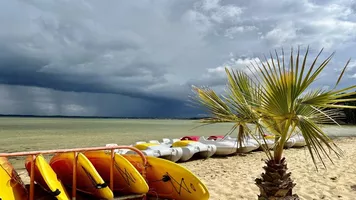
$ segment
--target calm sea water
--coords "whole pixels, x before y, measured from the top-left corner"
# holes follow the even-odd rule
[[[104,119],[81,119],[59,118],[0,118],[0,152],[11,152],[69,148],[81,147],[104,146],[109,143],[114,143],[124,145],[128,145],[138,141],[145,141],[155,139],[159,140],[163,138],[179,138],[183,136],[190,135],[208,136],[211,135],[223,135],[230,131],[233,124],[221,124],[204,126],[196,120],[160,120]],[[344,126],[340,127],[334,126],[325,126],[326,133],[331,136],[356,136],[356,126]]]

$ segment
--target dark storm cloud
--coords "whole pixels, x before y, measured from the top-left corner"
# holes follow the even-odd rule
[[[18,86],[22,87],[20,94],[25,94],[22,98],[14,93],[6,99],[7,105],[11,103],[25,105],[23,98],[33,102],[43,102],[33,95],[43,89],[48,92],[39,96],[48,100],[48,108],[39,103],[29,108],[20,105],[17,112],[30,109],[34,113],[36,109],[41,113],[73,113],[127,116],[131,113],[135,115],[176,116],[197,112],[186,106],[186,101],[191,93],[191,85],[207,85],[222,91],[226,81],[224,67],[244,69],[251,61],[276,48],[311,45],[313,56],[323,46],[327,54],[336,49],[339,56],[335,58],[320,81],[320,85],[331,85],[335,82],[328,75],[340,70],[339,64],[354,56],[355,50],[356,27],[355,2],[347,0],[312,1],[306,0],[267,1],[199,0],[195,1],[183,0],[167,1],[163,0],[123,1],[110,0],[105,2],[90,0],[83,1],[33,0],[16,0],[12,1],[0,1],[0,23],[4,28],[0,28],[0,82],[9,94]],[[346,72],[343,84],[348,85],[356,80],[355,67]],[[121,99],[120,109],[114,109],[115,105]],[[54,99],[72,99],[70,103]],[[87,101],[89,97],[98,100]]]
[[[31,86],[41,87],[64,91],[100,93],[111,93],[124,95],[137,98],[157,99],[158,98],[144,91],[140,91],[139,88],[131,87],[128,85],[125,87],[114,87],[110,82],[104,83],[107,81],[101,79],[94,73],[82,74],[64,73],[60,74],[43,71],[43,66],[48,66],[48,61],[39,59],[29,58],[13,55],[0,55],[1,60],[0,65],[0,84]],[[107,75],[112,77],[125,78],[138,77],[153,74],[149,70],[150,68],[149,63],[131,63],[130,65],[126,66],[121,70]],[[134,83],[136,87],[144,88],[148,84],[150,84],[156,80],[146,80],[138,78]],[[165,81],[159,79],[158,75],[155,74],[151,77],[157,77],[159,81]],[[128,84],[129,80],[120,82]],[[158,73],[161,70],[157,70]]]
[[[88,116],[132,117],[155,117],[159,118],[166,117],[192,117],[198,115],[201,111],[183,101],[162,99],[151,100],[135,98],[122,95],[114,94],[82,93],[57,91],[49,89],[35,87],[7,85],[0,85],[0,91],[2,95],[0,102],[1,114],[50,115]]]

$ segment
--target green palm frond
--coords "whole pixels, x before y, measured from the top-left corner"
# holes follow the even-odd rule
[[[320,62],[318,60],[322,53],[323,49],[319,52],[310,65],[307,65],[307,59],[309,55],[309,46],[303,56],[298,48],[295,56],[292,49],[288,57],[285,56],[283,49],[281,57],[275,50],[275,57],[271,52],[269,60],[265,57],[264,61],[257,62],[253,63],[248,67],[252,73],[252,78],[242,71],[226,70],[228,85],[228,93],[221,98],[211,90],[196,88],[198,100],[201,104],[207,108],[212,115],[212,118],[204,121],[209,123],[227,121],[235,123],[234,127],[239,129],[238,137],[241,141],[249,135],[255,136],[254,132],[258,134],[262,134],[264,129],[275,135],[276,144],[273,150],[274,152],[273,158],[277,161],[281,160],[284,144],[295,131],[300,131],[306,140],[308,148],[314,162],[318,159],[322,160],[324,155],[330,159],[327,149],[339,155],[338,149],[318,126],[319,123],[335,123],[343,117],[340,109],[347,108],[356,109],[356,106],[346,105],[346,103],[356,101],[355,95],[356,93],[349,90],[356,89],[356,84],[346,88],[336,89],[342,78],[350,61],[348,61],[342,70],[336,82],[335,87],[330,90],[322,89],[309,90],[310,87],[330,62],[334,54],[334,52]],[[250,130],[247,125],[249,123],[254,124],[257,131]],[[286,64],[287,58],[289,58],[288,65]],[[268,156],[272,154],[267,152]]]
[[[324,157],[327,157],[331,162],[332,160],[330,156],[329,157],[329,152],[326,150],[328,149],[335,153],[338,156],[340,156],[340,150],[324,132],[324,131],[317,126],[314,122],[307,118],[302,116],[301,115],[298,121],[297,126],[305,139],[307,146],[315,166],[317,166],[316,160],[316,156],[322,163],[325,167]]]
[[[233,114],[231,110],[221,98],[212,90],[208,88],[202,89],[195,87],[194,88],[198,95],[198,100],[203,106],[207,108],[210,113],[212,113],[213,117],[208,119],[205,119],[205,122],[210,122],[208,121],[215,122],[229,122],[237,120],[237,116]]]
[[[355,86],[349,87],[341,90],[333,91],[322,91],[318,90],[309,92],[308,94],[301,98],[303,99],[302,103],[321,107],[338,108],[352,108],[352,106],[350,107],[346,105],[336,104],[339,103],[343,103],[347,102],[356,101],[356,98],[346,98],[348,97],[352,97],[352,95],[356,94],[356,92],[349,92],[345,94],[341,93],[355,88],[356,88],[356,84]]]
[[[233,109],[235,114],[241,117],[239,118],[246,123],[257,121],[258,117],[252,108],[252,106],[259,103],[259,99],[258,90],[254,89],[257,87],[253,81],[243,72],[239,72],[235,73],[235,72],[230,73],[227,69],[226,71],[228,78],[228,82],[229,94],[223,99],[227,102],[231,109]]]

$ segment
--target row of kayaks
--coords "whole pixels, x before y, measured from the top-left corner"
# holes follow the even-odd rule
[[[225,156],[237,153],[246,153],[258,150],[263,150],[263,148],[273,149],[275,142],[274,137],[268,136],[257,140],[252,138],[249,138],[241,142],[237,142],[237,139],[229,136],[221,136],[211,136],[207,137],[201,136],[185,136],[179,139],[173,139],[163,138],[162,141],[155,140],[145,141],[139,141],[131,145],[142,151],[145,155],[150,156],[163,158],[175,162],[182,162],[190,160],[193,156],[203,158],[208,158],[214,155],[219,156]],[[286,141],[284,148],[298,147],[302,147],[306,145],[304,137],[300,135],[294,135]],[[129,150],[118,150],[119,153],[125,155],[132,154],[136,154],[136,152]],[[117,144],[107,144],[107,146],[115,145]]]
[[[114,185],[113,189],[110,189],[111,151],[89,151],[77,153],[77,161],[74,162],[75,156],[74,152],[64,153],[57,153],[47,162],[43,155],[39,154],[34,160],[34,165],[31,165],[32,156],[28,157],[25,162],[26,169],[30,176],[31,170],[31,166],[35,166],[33,170],[35,174],[35,184],[44,190],[51,196],[59,200],[67,200],[71,199],[71,191],[73,180],[73,167],[75,162],[77,168],[76,173],[76,187],[78,192],[91,197],[86,199],[112,199],[117,196],[140,194],[145,194],[155,197],[164,199],[187,200],[205,200],[209,199],[209,193],[204,183],[186,168],[173,162],[164,159],[147,156],[147,165],[144,165],[141,157],[137,155],[121,155],[117,153],[114,154],[114,165],[113,169]],[[1,156],[0,161],[0,200],[28,200],[28,191],[7,158]]]
[[[134,151],[126,149],[115,150],[113,172],[114,178],[113,189],[110,188],[111,155],[111,151],[90,151],[77,153],[76,161],[76,175],[77,179],[76,184],[77,192],[91,196],[83,199],[112,199],[116,196],[132,194],[147,194],[151,196],[168,199],[183,200],[202,200],[209,199],[209,193],[204,183],[187,169],[173,162],[187,161],[196,155],[203,158],[208,158],[214,155],[222,156],[236,153],[246,153],[263,148],[273,148],[274,144],[274,138],[267,136],[257,141],[254,139],[247,139],[240,144],[235,138],[222,136],[211,136],[207,137],[193,136],[186,136],[179,139],[173,139],[163,138],[162,141],[152,140],[147,142],[141,141],[131,145],[140,150],[146,157],[148,162],[147,165],[143,165],[142,158]],[[73,181],[73,171],[75,155],[72,151],[68,153],[57,153],[48,162],[41,154],[36,156],[34,160],[34,169],[36,185],[42,188],[47,194],[55,199],[64,200],[71,199],[70,193]],[[8,160],[4,157],[0,157],[0,200],[28,200],[28,192],[22,181]],[[301,147],[306,145],[304,138],[298,134],[288,139],[284,148]],[[25,162],[26,169],[30,176],[31,170],[31,160],[34,158],[30,155]],[[107,144],[108,147],[117,144]],[[263,144],[268,146],[261,146]]]

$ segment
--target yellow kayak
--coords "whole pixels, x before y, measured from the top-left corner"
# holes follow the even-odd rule
[[[186,168],[180,165],[170,161],[164,159],[153,157],[146,157],[148,162],[146,169],[146,179],[148,183],[150,189],[148,194],[153,196],[157,196],[161,198],[166,198],[178,200],[209,200],[209,193],[206,187],[202,181]],[[142,160],[140,156],[136,155],[129,155],[127,154],[122,156],[124,157],[129,161],[141,172],[143,167]]]
[[[118,192],[122,194],[146,194],[149,189],[148,185],[146,181],[132,164],[122,156],[119,154],[115,154],[114,159],[114,187],[113,191]],[[99,151],[89,151],[84,154],[90,161],[104,180],[105,182],[110,183],[110,174],[111,156],[111,152]]]
[[[9,162],[7,158],[3,157],[0,157],[0,199],[3,200],[27,200],[28,198],[28,194],[26,189],[23,183],[17,173]]]
[[[81,153],[78,153],[77,160],[77,190],[94,196],[101,199],[113,199],[114,196],[113,193],[92,164],[87,158],[86,156]],[[72,151],[68,153],[61,153],[55,154],[52,158],[50,162],[50,166],[51,166],[58,176],[66,186],[72,187],[73,169],[74,154]]]
[[[146,150],[150,147],[154,146],[158,146],[160,144],[150,143],[139,143],[141,144],[136,144],[134,147],[140,150]]]
[[[48,191],[59,200],[70,200],[70,198],[66,190],[60,180],[59,181],[56,174],[53,170],[42,155],[38,155],[35,160],[35,167],[34,171],[35,175],[35,179],[36,183],[40,185]],[[25,167],[30,175],[31,169],[31,162],[32,156],[28,156],[25,163]]]

